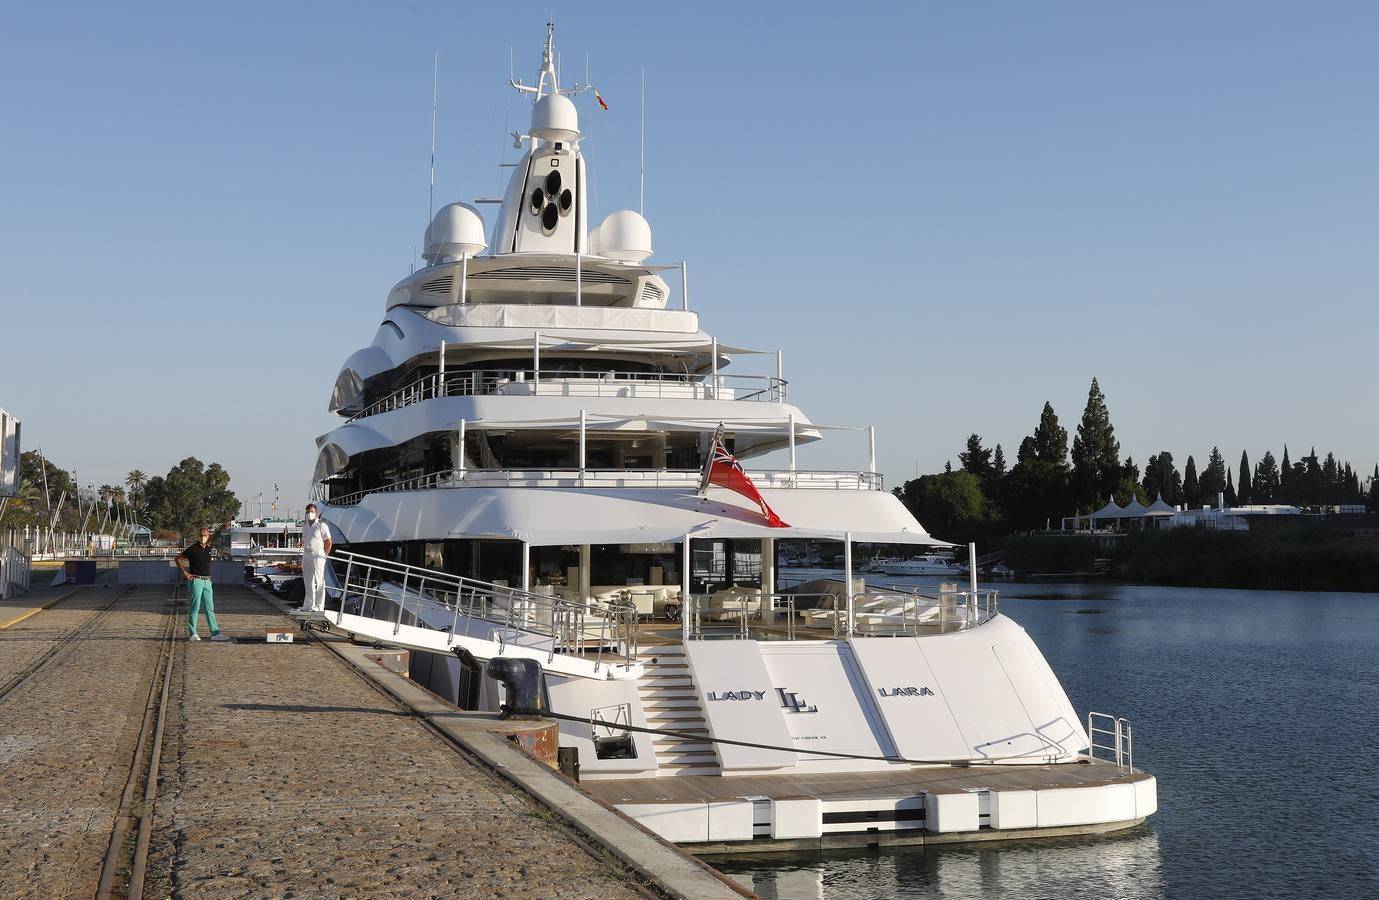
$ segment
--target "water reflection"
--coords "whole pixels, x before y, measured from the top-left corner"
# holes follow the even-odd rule
[[[709,862],[767,900],[843,900],[847,898],[973,898],[1057,896],[1061,898],[1146,898],[1163,896],[1164,888],[1158,838],[1149,828],[1141,827],[1114,835],[1006,843],[882,849],[870,851],[841,851],[773,856],[768,859],[720,859]]]

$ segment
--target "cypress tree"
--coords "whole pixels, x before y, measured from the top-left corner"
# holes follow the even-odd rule
[[[1328,504],[1337,504],[1345,502],[1345,486],[1342,479],[1342,471],[1332,452],[1328,452],[1321,467],[1322,501]]]
[[[1289,451],[1285,443],[1281,465],[1278,470],[1279,482],[1275,497],[1276,501],[1286,503],[1293,503],[1294,485],[1293,470],[1289,458]]]
[[[1064,515],[1071,511],[1068,494],[1067,431],[1062,428],[1050,403],[1046,402],[1043,406],[1038,425],[1033,434],[1025,437],[1019,447],[1016,464],[1001,483],[1001,499],[1002,509],[1009,525],[1017,529],[1041,527],[1046,520]]]
[[[992,451],[983,447],[980,435],[973,433],[968,438],[966,444],[966,450],[958,454],[962,469],[984,480],[990,476],[992,469],[991,459]]]
[[[1066,429],[1062,428],[1050,403],[1046,401],[1042,410],[1039,423],[1033,435],[1033,450],[1036,458],[1041,461],[1065,467],[1067,463],[1068,449],[1068,438]]]
[[[1237,500],[1240,505],[1248,505],[1251,501],[1250,491],[1251,479],[1251,469],[1246,451],[1242,450],[1237,487]]]
[[[1301,471],[1301,478],[1294,480],[1300,482],[1304,503],[1311,505],[1325,502],[1322,471],[1314,446],[1309,456],[1305,457],[1299,462],[1298,467]]]
[[[1073,478],[1075,497],[1078,503],[1099,504],[1114,490],[1120,478],[1119,444],[1116,440],[1106,404],[1098,380],[1094,377],[1091,383],[1087,403],[1072,446]]]
[[[1202,474],[1199,484],[1199,492],[1203,503],[1215,504],[1218,494],[1224,493],[1227,483],[1227,469],[1218,447],[1213,447],[1206,467]]]
[[[1199,507],[1202,499],[1196,465],[1193,457],[1189,455],[1186,462],[1183,477],[1183,489],[1184,501],[1191,510]]]
[[[1266,504],[1279,502],[1281,491],[1281,472],[1271,451],[1267,451],[1256,466],[1251,492],[1252,497],[1255,503]]]
[[[1141,484],[1145,495],[1151,501],[1161,497],[1167,503],[1174,505],[1183,503],[1183,485],[1182,478],[1175,467],[1172,453],[1165,450],[1149,457]]]
[[[1006,462],[1001,444],[997,443],[994,453],[993,470],[997,479],[1002,478],[1006,473]]]
[[[1225,502],[1227,506],[1233,508],[1238,504],[1238,498],[1236,489],[1233,482],[1233,474],[1228,468],[1227,473],[1227,480],[1225,492]]]
[[[1368,500],[1369,506],[1372,511],[1379,512],[1379,464],[1377,464],[1371,477]]]

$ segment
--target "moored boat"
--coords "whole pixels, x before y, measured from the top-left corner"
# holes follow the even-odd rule
[[[550,27],[535,84],[511,83],[533,99],[532,116],[491,234],[476,208],[456,202],[443,207],[426,230],[423,267],[392,288],[374,341],[345,360],[330,401],[342,424],[318,439],[314,497],[337,537],[332,608],[315,624],[425,654],[428,687],[467,708],[496,709],[511,700],[510,687],[484,669],[494,659],[528,661],[539,669],[544,708],[560,718],[561,745],[574,751],[585,787],[667,839],[695,846],[754,850],[823,845],[878,831],[927,840],[1100,831],[1132,825],[1156,810],[1156,781],[1133,767],[1128,722],[1076,712],[1038,648],[989,591],[870,589],[855,578],[857,546],[945,547],[887,490],[876,467],[873,430],[865,466],[846,472],[800,467],[796,450],[833,434],[795,405],[779,354],[731,346],[703,329],[689,302],[683,266],[652,265],[651,225],[636,211],[616,210],[595,226],[575,98],[591,88],[559,86]],[[843,578],[786,590],[780,583],[781,541],[795,547],[836,546]],[[786,469],[751,468],[753,459],[784,450]],[[734,374],[739,361],[773,362],[773,372]],[[663,274],[680,270],[679,297]]]

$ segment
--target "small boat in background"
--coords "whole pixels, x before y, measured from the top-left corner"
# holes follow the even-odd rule
[[[965,567],[961,566],[951,557],[935,554],[928,554],[904,560],[887,560],[881,568],[885,575],[895,576],[959,575],[965,573]]]

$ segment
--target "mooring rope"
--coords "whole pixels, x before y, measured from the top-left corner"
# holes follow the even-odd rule
[[[558,713],[548,710],[509,706],[505,704],[500,707],[503,718],[517,715],[547,718],[580,723],[617,730],[681,738],[696,742],[722,744],[751,748],[865,761],[876,761],[916,765],[941,765],[969,767],[999,763],[1005,760],[1027,760],[1029,756],[990,757],[982,760],[916,759],[893,755],[870,755],[821,750],[812,750],[721,738],[666,729],[660,729],[628,724],[616,724],[590,718]]]

